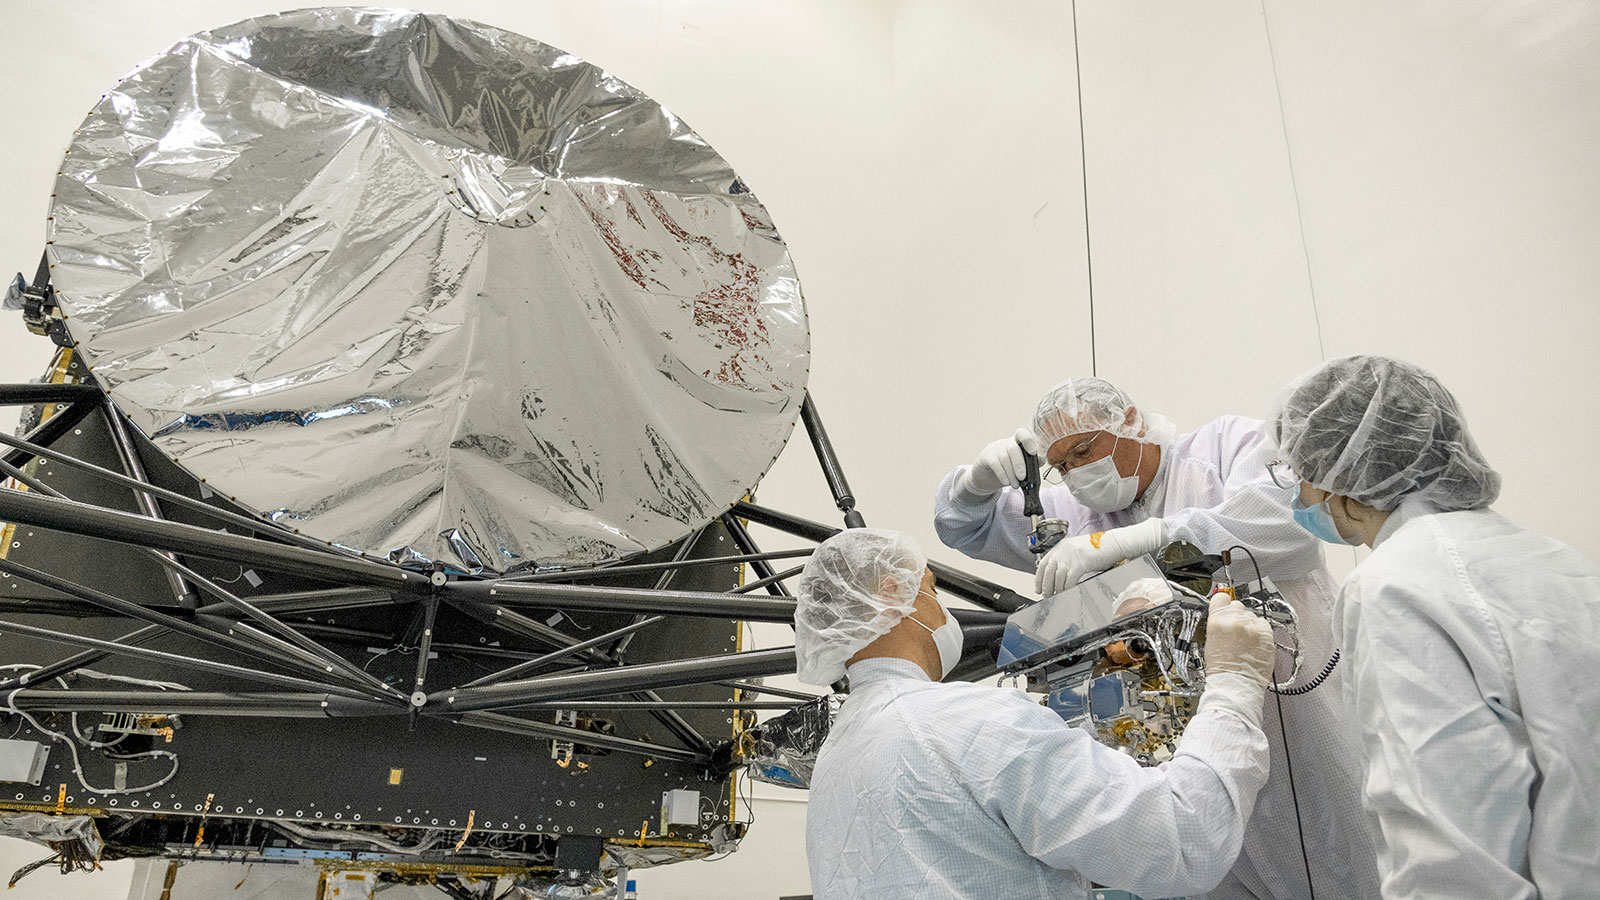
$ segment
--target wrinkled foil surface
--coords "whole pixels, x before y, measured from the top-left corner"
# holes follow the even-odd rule
[[[745,758],[748,771],[753,780],[801,789],[809,788],[817,758],[845,698],[841,695],[830,693],[762,723],[751,731],[753,741]]]
[[[64,160],[48,225],[54,281],[72,335],[114,401],[160,450],[240,504],[319,538],[404,563],[437,560],[471,572],[587,564],[661,547],[716,517],[758,483],[791,434],[805,389],[810,342],[799,280],[770,216],[718,153],[670,112],[604,70],[532,39],[460,19],[398,11],[326,8],[255,18],[186,39],[127,74],[85,119]]]
[[[86,856],[95,859],[99,858],[104,845],[93,818],[86,815],[52,815],[41,813],[0,813],[0,837],[19,838],[47,846],[53,843],[62,843],[75,840],[82,842]]]

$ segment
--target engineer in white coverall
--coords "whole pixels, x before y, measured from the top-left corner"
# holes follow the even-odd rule
[[[962,655],[961,631],[934,596],[934,579],[916,542],[894,531],[849,529],[819,544],[799,579],[795,624],[798,676],[807,684],[830,685],[848,673],[851,689],[813,767],[805,838],[813,891],[818,900],[964,900],[993,897],[1050,899],[1087,897],[1087,878],[1161,898],[1209,888],[1222,878],[1237,851],[1257,791],[1267,776],[1267,744],[1259,726],[1264,692],[1275,659],[1270,627],[1225,595],[1214,600],[1208,619],[1205,692],[1174,759],[1150,769],[1067,725],[1052,711],[1015,689],[940,680]]]
[[[1061,475],[1065,484],[1041,486],[1044,515],[1067,520],[1070,535],[1037,563],[1036,588],[1047,597],[1087,576],[1181,538],[1210,554],[1242,545],[1298,614],[1306,680],[1319,675],[1334,653],[1329,617],[1338,586],[1324,564],[1321,543],[1296,526],[1290,508],[1293,492],[1276,485],[1266,467],[1276,455],[1263,421],[1228,415],[1181,436],[1166,418],[1141,407],[1108,381],[1093,377],[1068,379],[1049,391],[1038,404],[1031,428],[988,445],[973,465],[955,468],[937,488],[935,526],[943,542],[967,555],[1024,570],[1034,569],[1036,557],[1028,551],[1029,519],[1022,514],[1023,442]],[[1353,722],[1343,709],[1338,670],[1308,694],[1267,698],[1264,729],[1271,745],[1271,776],[1259,798],[1238,860],[1209,900],[1370,900],[1379,896],[1375,852],[1360,803],[1360,766]],[[1250,557],[1235,549],[1232,568],[1236,578],[1253,576]],[[1279,660],[1278,679],[1288,679],[1290,655]]]
[[[1488,508],[1498,495],[1500,478],[1477,449],[1454,398],[1430,373],[1408,363],[1371,355],[1332,360],[1291,383],[1272,422],[1283,465],[1274,467],[1283,483],[1299,486],[1295,517],[1322,539],[1374,548],[1346,579],[1335,608],[1335,632],[1348,660],[1344,686],[1349,705],[1359,716],[1366,767],[1365,800],[1376,830],[1383,896],[1392,900],[1471,898],[1573,900],[1600,896],[1600,655],[1600,566],[1563,543],[1520,527]]]

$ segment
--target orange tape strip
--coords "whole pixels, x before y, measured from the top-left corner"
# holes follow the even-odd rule
[[[463,833],[454,848],[455,853],[461,850],[474,827],[475,815],[475,809],[469,810],[469,814],[466,827]]]
[[[214,798],[214,792],[207,794],[203,813],[193,845],[195,848],[199,848],[202,843],[205,831],[205,825],[211,809]]]

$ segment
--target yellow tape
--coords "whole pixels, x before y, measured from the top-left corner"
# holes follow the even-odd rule
[[[205,831],[206,820],[209,816],[214,798],[214,792],[208,793],[205,801],[204,810],[193,845],[195,848],[199,848],[202,844]]]
[[[454,848],[454,852],[460,852],[470,834],[474,828],[475,814],[475,810],[469,810],[469,814],[465,830],[460,838]]]

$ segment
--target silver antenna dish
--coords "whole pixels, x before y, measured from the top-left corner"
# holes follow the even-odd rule
[[[767,212],[718,154],[673,114],[612,75],[565,52],[518,35],[460,19],[381,9],[314,9],[254,18],[186,39],[134,70],[100,101],[76,133],[57,180],[49,228],[53,280],[73,339],[114,402],[163,453],[237,503],[321,539],[403,563],[436,561],[471,572],[507,572],[536,565],[584,565],[659,548],[713,520],[754,487],[783,447],[801,410],[810,355],[807,319],[793,264]]]

